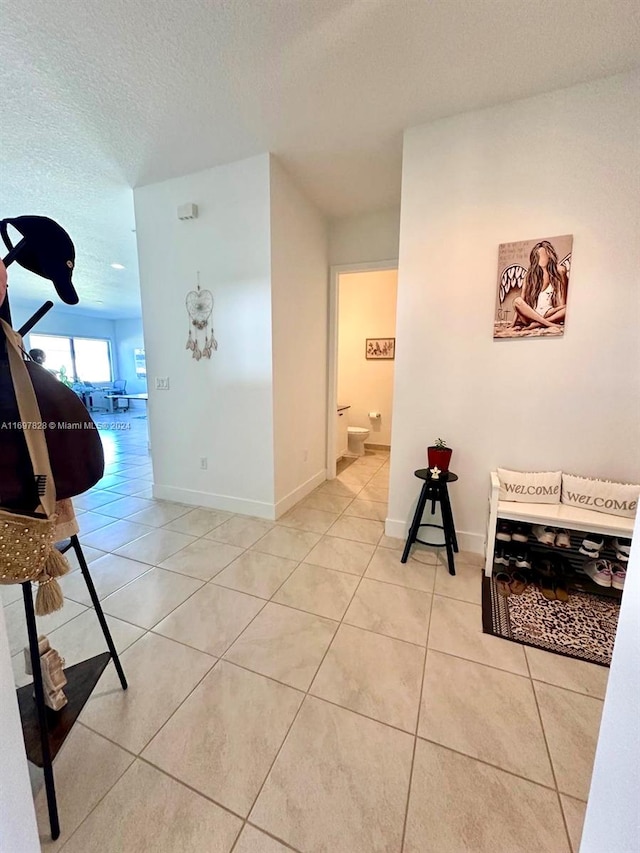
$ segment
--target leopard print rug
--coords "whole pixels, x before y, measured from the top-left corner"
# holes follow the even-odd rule
[[[498,593],[492,578],[483,577],[482,601],[483,621],[483,631],[512,641],[606,666],[610,665],[617,626],[620,606],[617,600],[577,591],[571,592],[569,602],[549,601],[534,587],[530,586],[523,595],[503,597]]]

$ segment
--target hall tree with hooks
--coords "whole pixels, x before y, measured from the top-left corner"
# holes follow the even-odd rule
[[[33,683],[19,689],[17,694],[27,758],[43,770],[52,840],[61,835],[52,763],[106,666],[112,659],[123,690],[128,686],[77,535],[78,527],[69,499],[91,488],[103,476],[104,460],[100,436],[87,410],[77,396],[42,367],[27,359],[20,338],[31,330],[54,305],[47,300],[15,333],[13,329],[8,290],[7,269],[14,261],[30,271],[51,281],[61,301],[73,306],[80,301],[72,282],[76,251],[68,234],[53,220],[37,215],[0,220],[0,234],[9,252],[0,263],[0,422],[17,428],[0,429],[0,584],[21,583]],[[73,549],[104,636],[108,651],[66,669],[68,702],[58,712],[46,709],[35,612],[49,612],[62,606],[62,596],[55,577],[67,570],[65,554]],[[64,526],[58,526],[60,502],[68,501]],[[71,429],[42,429],[40,424],[68,424]],[[11,549],[2,541],[4,529],[12,531]],[[39,583],[35,611],[32,595],[33,580]],[[14,245],[9,231],[10,225],[21,237]],[[37,550],[31,543],[37,530]]]

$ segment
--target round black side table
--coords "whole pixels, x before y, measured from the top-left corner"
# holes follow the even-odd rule
[[[422,544],[446,548],[449,573],[455,576],[454,552],[459,552],[453,517],[448,492],[448,484],[458,481],[458,476],[452,472],[440,472],[438,479],[433,479],[430,468],[415,470],[414,475],[424,481],[401,560],[405,564],[409,556],[412,544],[417,541]],[[444,534],[444,543],[430,543],[418,538],[418,534],[421,527],[429,527],[442,529]],[[436,502],[440,504],[443,524],[422,523],[422,518],[427,500],[431,500],[431,515],[435,515]]]

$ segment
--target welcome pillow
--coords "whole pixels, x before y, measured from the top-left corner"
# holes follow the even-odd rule
[[[497,473],[500,484],[499,500],[514,501],[533,503],[545,503],[556,504],[560,502],[561,493],[562,471],[544,472],[521,472],[502,468],[498,468]]]
[[[564,474],[562,480],[562,503],[573,506],[597,511],[634,519],[640,495],[640,485],[625,484]]]

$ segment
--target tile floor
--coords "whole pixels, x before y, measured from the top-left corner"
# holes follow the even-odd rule
[[[388,455],[375,451],[347,466],[276,523],[152,499],[145,420],[132,417],[129,430],[103,432],[108,464],[103,481],[76,501],[86,555],[131,687],[125,694],[109,666],[54,765],[63,833],[56,843],[50,842],[40,771],[32,772],[43,849],[79,853],[190,853],[276,853],[293,850],[303,853],[490,853],[577,853],[608,670],[527,648],[481,633],[479,558],[460,554],[457,577],[449,577],[440,552],[422,548],[404,566],[399,563],[401,542],[383,536],[389,473]],[[78,571],[64,578],[65,608],[40,622],[69,665],[102,651],[103,642]],[[19,588],[2,589],[18,684],[26,683],[21,652],[25,639]]]

